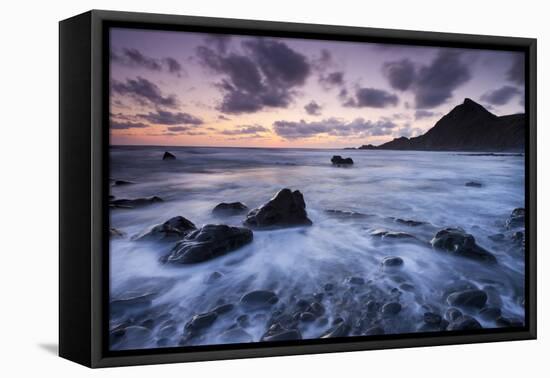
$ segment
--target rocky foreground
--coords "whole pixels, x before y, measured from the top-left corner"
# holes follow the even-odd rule
[[[218,343],[270,342],[301,339],[306,331],[317,329],[317,338],[333,338],[361,335],[380,335],[412,330],[401,325],[415,323],[414,332],[459,331],[482,329],[482,322],[497,327],[523,326],[522,320],[506,317],[497,289],[486,289],[466,280],[459,280],[443,288],[439,304],[419,303],[422,315],[419,319],[402,300],[403,295],[417,290],[402,273],[408,262],[399,256],[387,256],[379,261],[381,276],[389,277],[397,284],[388,291],[382,290],[372,277],[356,276],[338,277],[319,283],[316,291],[288,293],[269,288],[247,291],[230,298],[220,297],[209,311],[196,313],[183,321],[175,310],[155,301],[174,286],[174,280],[163,278],[133,281],[111,296],[111,345],[115,348],[129,349],[153,343],[156,347],[198,345],[213,339]],[[251,210],[242,202],[219,203],[211,210],[217,217],[242,217],[242,227],[223,224],[209,224],[199,227],[183,216],[174,217],[130,237],[136,243],[160,243],[168,251],[160,259],[158,263],[173,267],[201,264],[233,253],[254,242],[254,233],[289,228],[313,226],[313,221],[309,218],[304,197],[300,191],[283,188],[261,206]],[[438,229],[429,241],[409,232],[377,229],[369,231],[372,239],[380,243],[392,243],[398,241],[428,246],[434,253],[468,261],[488,269],[499,269],[499,263],[495,254],[478,244],[474,236],[457,227]],[[524,247],[525,209],[517,208],[504,222],[502,233],[491,236],[496,240],[510,240]],[[111,200],[111,207],[127,209],[158,203],[163,200],[157,197],[132,200]],[[327,209],[327,214],[343,221],[368,219],[370,215]],[[412,229],[425,226],[426,222],[416,220],[394,219],[395,223]],[[213,270],[204,281],[204,285],[216,285],[224,278],[222,273]],[[127,237],[125,231],[111,228],[110,233],[112,239]],[[254,338],[251,329],[264,329],[260,338]]]

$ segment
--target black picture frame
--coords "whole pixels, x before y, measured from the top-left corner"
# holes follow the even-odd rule
[[[92,10],[60,22],[59,83],[60,162],[59,295],[59,356],[90,367],[101,367],[288,355],[394,348],[535,339],[537,326],[536,271],[536,39],[396,30],[275,22]],[[108,148],[109,144],[108,91],[109,70],[108,29],[115,26],[134,27],[150,29],[199,31],[222,33],[407,44],[521,51],[525,53],[526,117],[527,121],[525,159],[526,211],[526,294],[525,299],[526,321],[525,327],[476,331],[447,331],[435,335],[431,333],[341,338],[328,340],[314,340],[152,349],[137,351],[111,352],[107,346],[108,274],[108,176],[109,169]]]

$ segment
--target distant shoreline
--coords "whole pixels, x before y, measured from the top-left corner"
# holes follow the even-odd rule
[[[492,151],[470,150],[427,150],[413,149],[409,150],[401,149],[372,149],[350,148],[344,148],[340,147],[336,148],[317,148],[295,147],[244,147],[222,146],[189,146],[145,145],[110,145],[109,148],[156,148],[169,150],[170,149],[190,148],[203,149],[233,149],[276,150],[293,150],[330,151],[382,151],[405,152],[436,152],[467,156],[516,156],[521,157],[525,156],[525,152],[516,150],[512,151]]]

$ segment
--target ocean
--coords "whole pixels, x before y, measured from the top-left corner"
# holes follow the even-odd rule
[[[514,230],[509,230],[505,223],[514,209],[525,207],[525,157],[520,154],[479,154],[460,152],[300,149],[112,146],[110,150],[110,179],[130,181],[129,185],[111,185],[111,194],[117,199],[159,196],[163,202],[132,209],[110,209],[110,224],[125,235],[110,241],[111,331],[111,349],[117,350],[259,341],[273,323],[293,324],[301,338],[430,332],[445,330],[443,319],[436,327],[426,319],[426,312],[444,318],[450,307],[448,295],[458,290],[483,290],[487,295],[485,308],[497,309],[501,317],[480,316],[479,308],[462,308],[461,312],[476,319],[483,328],[494,328],[524,321],[525,256]],[[183,216],[199,227],[206,224],[224,224],[241,226],[246,214],[219,217],[212,214],[212,209],[221,202],[242,202],[252,209],[264,204],[282,188],[298,189],[303,195],[312,226],[253,231],[253,241],[239,249],[209,261],[192,265],[171,265],[159,263],[159,258],[169,252],[173,244],[131,240],[133,236],[174,216]],[[497,257],[497,264],[487,264],[433,249],[430,242],[438,231],[447,227],[460,228],[474,236],[476,243]],[[239,306],[240,298],[254,290],[270,290],[278,296],[278,302],[267,309],[248,311]],[[201,329],[194,338],[184,337],[186,326],[196,314],[204,314],[223,304],[236,305]],[[314,301],[322,307],[314,320],[301,321],[299,307]],[[333,155],[351,157],[355,163],[349,167],[334,167],[330,160]],[[388,256],[401,257],[403,264],[389,269],[381,263]],[[388,317],[383,306],[388,303],[399,303],[399,310]],[[407,234],[404,238],[378,237],[383,231]],[[174,153],[176,160],[161,160],[165,150]],[[345,322],[345,329],[329,333]],[[134,302],[121,299],[142,298]],[[465,186],[470,181],[481,185]]]

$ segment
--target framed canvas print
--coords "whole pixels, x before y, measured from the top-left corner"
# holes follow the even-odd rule
[[[527,339],[536,338],[536,94],[536,41],[532,39],[101,11],[92,11],[60,22],[60,356],[91,367],[144,364]]]

